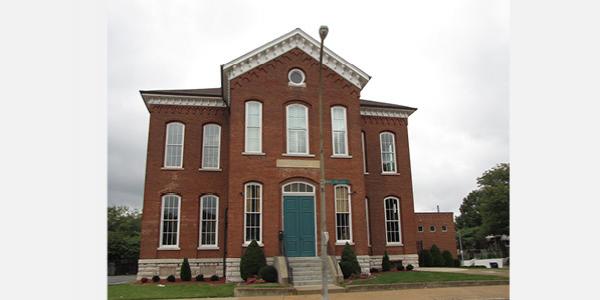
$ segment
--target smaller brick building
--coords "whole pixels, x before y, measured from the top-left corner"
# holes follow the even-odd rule
[[[433,244],[435,244],[439,247],[441,251],[447,250],[455,257],[457,256],[456,233],[452,212],[415,212],[415,224],[417,231],[417,250],[430,249]]]

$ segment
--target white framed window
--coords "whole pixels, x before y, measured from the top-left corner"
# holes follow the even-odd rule
[[[309,144],[308,135],[308,109],[306,106],[299,104],[291,104],[286,107],[287,123],[287,154],[308,155]]]
[[[262,240],[262,185],[258,183],[245,183],[244,204],[244,240],[245,244],[249,244],[252,240],[256,240],[260,244]]]
[[[418,225],[418,232],[423,232],[424,231],[423,226],[424,225]]]
[[[442,232],[447,232],[447,226],[446,225],[442,225],[441,228]]]
[[[388,197],[384,199],[385,218],[386,230],[386,241],[388,245],[401,245],[402,243],[401,235],[400,218],[400,212],[399,199],[394,197]]]
[[[299,69],[295,68],[295,69],[290,70],[288,74],[289,85],[296,86],[305,86],[305,75],[303,71]]]
[[[430,225],[429,231],[431,232],[435,232],[436,230],[436,226],[434,225]]]
[[[395,142],[395,137],[393,133],[389,132],[382,132],[380,135],[381,159],[382,163],[382,173],[397,173],[396,163]]]
[[[368,174],[368,173],[367,154],[365,145],[366,143],[365,139],[365,135],[364,131],[361,131],[361,143],[363,159],[363,170],[364,174]]]
[[[171,122],[166,125],[165,153],[164,168],[182,168],[183,156],[184,137],[184,133],[185,125],[179,122]]]
[[[247,101],[245,105],[246,112],[245,119],[245,147],[244,152],[249,153],[262,153],[262,103],[257,101]]]
[[[218,248],[218,212],[219,198],[214,195],[205,195],[200,198],[200,225],[199,248]]]
[[[348,156],[347,126],[346,115],[346,108],[341,106],[335,106],[331,108],[332,136],[333,152],[333,156]]]
[[[202,160],[202,169],[219,169],[220,163],[220,139],[221,127],[216,124],[206,124],[203,128],[203,137]]]
[[[181,197],[175,194],[167,194],[162,196],[162,200],[160,234],[160,241],[159,248],[178,248],[179,237],[180,219],[179,215],[180,211]]]
[[[365,206],[366,220],[367,232],[367,236],[368,246],[371,246],[370,228],[369,213],[369,207],[368,198],[365,198]]]
[[[345,185],[335,185],[334,188],[335,203],[336,221],[336,243],[343,244],[346,242],[352,243],[351,212],[350,186]]]

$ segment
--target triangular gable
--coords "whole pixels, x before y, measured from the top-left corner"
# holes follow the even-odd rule
[[[294,48],[298,48],[317,60],[319,60],[320,41],[316,40],[300,29],[296,28],[290,32],[222,66],[222,72],[224,84],[228,89],[229,81],[243,74],[259,65],[263,64],[285,53]],[[323,64],[331,69],[356,86],[361,89],[367,84],[371,77],[366,73],[333,52],[324,46]],[[224,95],[228,102],[228,90],[225,91],[226,95]]]

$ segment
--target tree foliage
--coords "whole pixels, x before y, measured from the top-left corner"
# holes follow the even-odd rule
[[[387,251],[385,251],[384,254],[382,261],[382,271],[389,271],[391,268],[391,263],[389,257],[387,253]]]
[[[345,243],[341,257],[341,262],[349,262],[351,267],[352,274],[360,275],[361,271],[361,269],[354,251],[352,247],[350,246],[348,242]]]
[[[184,258],[182,265],[180,269],[180,277],[182,281],[191,281],[192,276],[191,271],[190,265],[188,259],[189,258]]]
[[[108,207],[107,214],[108,239],[107,239],[108,261],[115,261],[125,259],[134,260],[139,257],[140,241],[141,213],[138,211],[125,206],[114,206]]]
[[[250,277],[258,274],[258,273],[262,267],[266,266],[266,259],[263,251],[258,244],[256,240],[252,240],[252,241],[248,246],[241,259],[240,266],[240,274],[242,279],[245,280]]]

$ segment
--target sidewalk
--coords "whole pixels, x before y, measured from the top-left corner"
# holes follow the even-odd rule
[[[482,275],[493,275],[500,276],[509,277],[510,271],[508,268],[455,268],[433,267],[421,267],[417,270],[422,271],[438,272],[459,273],[469,274]]]
[[[107,276],[107,281],[108,285],[119,284],[127,283],[130,282],[135,281],[136,277],[136,275],[118,275],[114,276]]]

